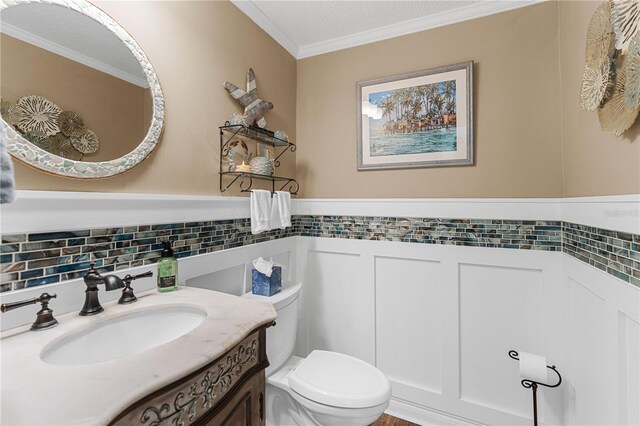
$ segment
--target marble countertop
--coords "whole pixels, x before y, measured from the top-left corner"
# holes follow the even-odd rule
[[[90,317],[81,317],[75,312],[56,317],[60,324],[52,329],[41,331],[30,331],[27,325],[0,334],[1,366],[1,425],[90,425],[106,424],[137,400],[195,371],[224,354],[253,330],[276,319],[276,312],[271,304],[213,291],[181,286],[176,292],[160,293],[154,290],[138,294],[138,302],[128,305],[119,305],[114,302],[103,303],[104,312]],[[206,312],[207,316],[200,325],[188,333],[166,344],[123,358],[83,365],[50,365],[41,360],[40,353],[50,344],[91,324],[131,313],[143,308],[192,305]]]

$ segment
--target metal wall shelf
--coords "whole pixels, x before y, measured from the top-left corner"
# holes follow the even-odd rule
[[[293,178],[271,175],[263,175],[254,173],[235,171],[223,171],[223,158],[229,154],[229,147],[231,142],[238,139],[244,139],[268,145],[274,147],[275,152],[274,167],[276,168],[280,166],[279,158],[287,151],[295,152],[296,148],[295,143],[285,140],[277,138],[268,130],[250,127],[240,124],[232,125],[227,122],[224,126],[220,126],[220,190],[222,194],[238,181],[241,192],[249,192],[252,188],[255,179],[266,181],[271,181],[271,192],[287,190],[294,195],[299,191],[299,183]],[[232,180],[225,186],[222,182],[225,178]],[[278,148],[282,148],[279,153]]]

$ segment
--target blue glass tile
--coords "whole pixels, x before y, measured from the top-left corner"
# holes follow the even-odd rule
[[[43,233],[29,234],[29,241],[40,241],[51,240],[70,239],[72,238],[89,236],[90,232],[89,230],[81,230],[79,231],[71,231],[51,232]]]
[[[2,235],[1,240],[2,243],[17,243],[26,241],[26,235],[24,234],[15,234],[11,235]]]
[[[60,281],[60,276],[58,275],[53,275],[55,276],[51,276],[39,278],[28,280],[26,282],[26,286],[27,288],[44,285],[47,284],[56,283]]]
[[[54,250],[44,250],[40,251],[28,252],[16,253],[15,256],[16,260],[31,260],[48,258],[57,257],[61,254],[61,249],[56,249]]]
[[[59,266],[51,267],[45,269],[45,274],[48,275],[58,274],[68,272],[84,269],[89,269],[91,265],[90,262],[82,262],[84,263],[68,264]],[[95,266],[99,266],[97,263],[97,261]]]
[[[28,263],[28,268],[31,269],[42,267],[52,266],[57,265],[70,263],[72,258],[71,256],[59,256],[61,257],[30,261]]]
[[[154,230],[169,230],[174,229],[181,228],[185,227],[183,223],[176,223],[172,224],[166,224],[152,225],[151,229]]]
[[[31,278],[40,277],[44,275],[44,270],[42,269],[34,269],[30,270],[24,271],[20,273],[20,279],[23,280]]]

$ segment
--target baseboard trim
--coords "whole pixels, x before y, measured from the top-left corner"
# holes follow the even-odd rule
[[[418,405],[396,398],[392,398],[389,407],[385,412],[390,415],[396,417],[424,426],[484,426],[484,424],[437,410]]]

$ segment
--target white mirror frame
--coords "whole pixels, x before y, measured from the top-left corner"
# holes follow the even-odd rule
[[[113,19],[97,7],[84,0],[0,0],[0,12],[6,8],[22,4],[37,3],[58,5],[81,13],[93,19],[110,30],[115,35],[127,46],[141,65],[149,84],[152,98],[153,114],[150,127],[142,142],[132,151],[121,157],[110,161],[94,162],[86,162],[70,160],[50,153],[36,146],[24,138],[11,126],[6,123],[4,119],[0,120],[0,135],[6,142],[8,152],[18,159],[32,166],[50,173],[75,178],[103,178],[113,176],[125,172],[143,161],[157,145],[163,131],[164,115],[164,100],[159,81],[151,64],[142,49],[128,32]]]

